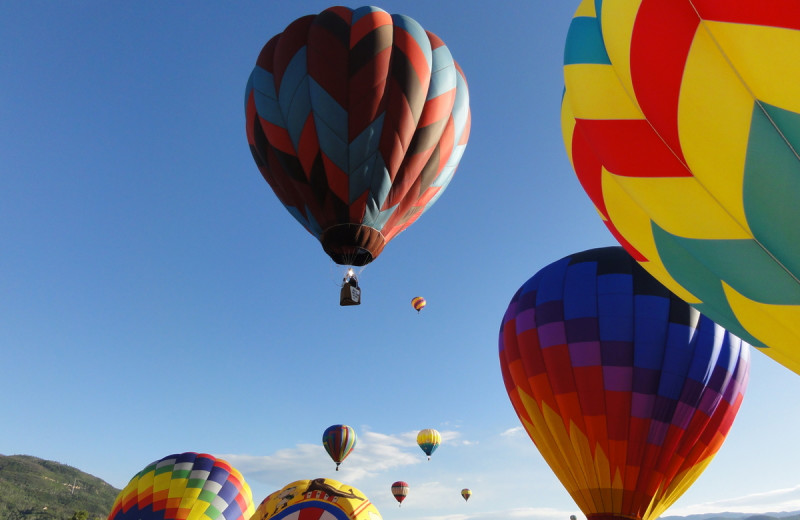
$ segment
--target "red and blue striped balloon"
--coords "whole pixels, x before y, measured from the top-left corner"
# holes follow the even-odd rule
[[[322,438],[322,442],[325,449],[332,459],[336,464],[337,472],[341,463],[352,451],[355,446],[357,439],[355,431],[352,427],[346,425],[339,424],[328,427],[324,432]]]

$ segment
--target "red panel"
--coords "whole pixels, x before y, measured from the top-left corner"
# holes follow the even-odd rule
[[[393,25],[392,19],[390,14],[384,11],[376,11],[363,16],[351,25],[350,40],[350,47],[351,49],[362,39],[371,32],[381,26]]]
[[[284,31],[277,42],[274,52],[273,59],[273,73],[275,77],[275,84],[280,86],[282,78],[287,66],[298,50],[305,46],[309,29],[316,15],[309,15],[298,19],[291,23]]]
[[[680,86],[687,56],[700,20],[689,2],[670,0],[645,0],[640,6],[631,38],[631,73],[635,95],[644,114],[678,158],[680,162],[686,162],[680,147],[677,121]]]
[[[392,48],[388,47],[379,52],[366,64],[357,71],[350,79],[350,104],[348,114],[348,139],[352,141],[366,129],[380,114],[384,110],[383,103],[383,95],[386,85]]]
[[[646,120],[591,120],[577,119],[576,129],[580,129],[591,148],[607,170],[616,175],[632,177],[691,177],[691,172],[678,159],[653,130]],[[590,187],[595,193],[600,186],[596,185]],[[594,201],[596,195],[590,195]]]
[[[301,164],[307,179],[310,179],[310,173],[315,161],[320,153],[313,113],[309,113],[303,127],[298,144],[297,156]]]
[[[800,4],[795,0],[785,0],[753,1],[747,2],[735,1],[722,2],[718,0],[694,0],[693,4],[700,14],[701,19],[736,23],[788,28],[795,29],[800,29]]]

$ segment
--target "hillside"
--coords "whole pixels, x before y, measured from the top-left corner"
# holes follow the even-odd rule
[[[120,491],[98,478],[70,466],[25,455],[0,456],[0,520],[70,520],[76,511],[87,511],[89,520],[107,518],[114,500]]]

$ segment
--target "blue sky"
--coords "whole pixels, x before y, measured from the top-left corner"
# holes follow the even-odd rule
[[[0,454],[31,454],[75,466],[120,487],[149,462],[174,452],[201,451],[225,457],[246,475],[256,502],[297,478],[331,477],[360,488],[387,518],[458,520],[506,517],[557,520],[579,512],[522,430],[504,390],[497,354],[497,332],[507,304],[518,287],[543,266],[570,253],[614,243],[572,173],[561,139],[559,119],[563,41],[577,2],[386,1],[379,7],[411,16],[445,41],[470,82],[472,134],[454,181],[432,209],[388,245],[381,257],[361,273],[364,304],[344,309],[337,304],[342,272],[279,203],[255,168],[245,137],[243,98],[246,80],[264,43],[294,19],[330,6],[322,2],[57,2],[14,0],[0,3],[0,263],[0,417]],[[706,472],[667,513],[800,510],[800,452],[797,448],[799,377],[756,352],[747,396],[729,438]],[[360,436],[357,447],[338,473],[319,442],[326,426],[351,424]],[[444,442],[429,462],[414,442],[417,430],[431,427],[443,432]],[[393,481],[406,480],[412,489],[400,510],[389,491]],[[409,303],[418,294],[429,304],[418,316]],[[458,494],[464,486],[474,491],[468,504]]]

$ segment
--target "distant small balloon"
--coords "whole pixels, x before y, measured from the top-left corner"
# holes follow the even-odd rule
[[[420,447],[428,456],[428,460],[430,460],[431,455],[438,447],[441,442],[441,435],[436,429],[424,429],[419,432],[417,438],[417,442]]]
[[[461,496],[463,497],[465,501],[468,501],[472,493],[470,489],[466,488],[463,488],[461,492]],[[575,520],[573,517],[571,520]]]
[[[403,481],[397,481],[392,484],[391,489],[393,495],[398,502],[400,507],[401,504],[408,494],[409,490],[409,484]]]
[[[420,310],[426,306],[426,301],[424,298],[417,296],[419,297],[414,297],[411,301],[413,308],[419,313]]]
[[[336,464],[336,470],[338,471],[340,463],[350,454],[355,446],[357,438],[354,429],[350,426],[338,424],[328,427],[323,434],[322,440],[323,445],[330,456]]]

